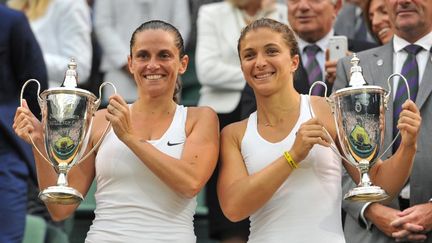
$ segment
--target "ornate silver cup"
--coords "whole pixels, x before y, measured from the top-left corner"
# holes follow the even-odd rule
[[[44,91],[40,94],[40,85],[38,81],[34,79],[28,80],[23,86],[21,92],[21,101],[26,85],[31,82],[36,82],[38,85],[38,100],[42,113],[42,123],[44,130],[44,137],[45,151],[48,158],[37,148],[30,135],[30,139],[36,149],[43,158],[53,166],[58,175],[57,185],[48,187],[39,193],[39,197],[44,201],[49,203],[68,204],[72,204],[80,202],[83,198],[80,192],[73,188],[68,186],[67,175],[68,171],[75,165],[83,160],[96,149],[102,140],[103,136],[87,155],[83,156],[84,151],[87,147],[93,116],[101,103],[101,99],[97,97],[89,91],[77,88],[77,79],[76,62],[72,59],[68,66],[63,84],[57,88],[52,88]],[[101,97],[101,92],[103,87],[108,84],[115,88],[113,84],[106,82],[99,87],[99,97]],[[109,123],[105,130],[104,135],[106,134],[110,125]]]
[[[389,149],[396,139],[392,143],[380,156],[379,154],[382,149],[385,129],[385,111],[390,97],[391,89],[390,80],[396,75],[403,79],[408,87],[408,85],[404,77],[399,74],[392,74],[387,80],[389,91],[386,90],[379,86],[368,85],[363,76],[361,67],[358,65],[360,61],[354,52],[351,60],[352,66],[350,71],[351,75],[349,86],[336,91],[327,100],[331,106],[336,126],[337,134],[343,154],[341,156],[333,144],[332,148],[340,157],[358,169],[361,175],[359,184],[345,195],[344,199],[356,201],[365,201],[372,202],[384,200],[388,197],[387,193],[380,187],[372,184],[368,174],[369,170],[384,153]],[[318,81],[319,84],[326,86],[324,82]]]

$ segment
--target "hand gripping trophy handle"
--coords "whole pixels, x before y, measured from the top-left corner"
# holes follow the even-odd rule
[[[24,84],[21,90],[20,97],[20,106],[22,106],[22,104],[24,93],[25,88],[29,83],[34,82],[38,85],[37,93],[37,97],[39,105],[43,104],[42,103],[42,100],[40,96],[40,84],[38,80],[34,79],[28,79]],[[104,130],[103,135],[91,150],[77,162],[77,164],[83,161],[93,152],[97,149],[100,144],[107,133],[111,125],[110,121]],[[99,90],[99,96],[98,100],[96,100],[94,108],[94,113],[100,105],[101,104],[102,92],[102,88],[107,85],[113,86],[112,87],[115,93],[117,93],[116,87],[110,82],[104,82],[100,85]],[[53,164],[43,155],[43,154],[38,148],[35,144],[30,133],[28,135],[31,142],[33,146],[41,157],[47,162],[51,165]]]
[[[378,154],[383,143],[385,118],[384,110],[387,109],[391,91],[391,87],[390,80],[396,76],[400,76],[405,83],[409,93],[409,87],[405,78],[399,74],[392,74],[387,80],[389,92],[378,86],[368,85],[363,77],[361,68],[358,64],[359,60],[354,52],[352,60],[351,77],[348,87],[336,91],[329,97],[325,97],[331,107],[336,126],[337,137],[344,155],[340,153],[335,143],[332,139],[327,130],[325,130],[331,140],[331,149],[342,159],[357,168],[361,175],[360,181],[358,185],[347,193],[344,198],[356,201],[366,201],[370,202],[383,200],[388,197],[387,193],[378,186],[374,186],[371,182],[368,173],[371,166],[388,151],[399,135],[399,131],[387,149],[379,155]],[[323,81],[318,81],[311,85],[309,96],[315,84],[324,86],[327,92],[327,86]],[[312,106],[309,104],[312,116]]]
[[[90,149],[86,155],[83,155],[87,147],[90,136],[94,114],[101,103],[102,92],[102,88],[108,85],[112,86],[115,94],[117,92],[115,86],[109,82],[102,83],[99,88],[99,98],[90,92],[76,87],[77,79],[76,68],[76,64],[73,59],[69,64],[69,68],[66,72],[65,79],[61,87],[48,89],[40,94],[40,84],[36,79],[31,79],[25,82],[21,90],[20,99],[22,103],[25,87],[31,82],[36,82],[38,86],[37,94],[38,102],[42,112],[42,121],[46,156],[42,153],[33,141],[31,134],[29,136],[32,145],[40,156],[52,166],[58,174],[57,185],[49,187],[40,192],[39,197],[44,201],[49,203],[68,204],[74,204],[84,200],[80,192],[73,188],[68,186],[67,177],[68,171],[75,165],[83,161],[97,149],[111,126],[110,121],[107,125],[101,137],[92,149]]]

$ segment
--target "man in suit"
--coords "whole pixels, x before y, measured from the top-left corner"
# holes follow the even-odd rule
[[[24,230],[27,205],[27,184],[29,179],[36,183],[35,167],[31,147],[14,134],[12,127],[15,112],[19,104],[19,98],[21,87],[26,80],[33,78],[40,80],[42,90],[47,89],[47,74],[43,57],[38,44],[31,30],[27,19],[23,13],[12,10],[0,4],[0,57],[0,172],[0,225],[0,242],[5,243],[22,241]],[[31,83],[25,91],[25,97],[34,114],[39,114],[37,99],[37,86]]]
[[[289,23],[296,35],[299,46],[300,55],[301,62],[294,76],[294,86],[297,91],[302,94],[309,94],[310,84],[308,79],[307,66],[309,61],[306,49],[311,45],[315,45],[319,47],[316,57],[322,74],[317,80],[325,80],[328,88],[328,94],[330,93],[335,76],[337,60],[328,60],[326,51],[331,37],[336,35],[333,26],[336,16],[342,5],[341,0],[324,0],[320,1],[298,0],[287,0],[288,12],[288,19]],[[252,90],[247,84],[243,91],[241,100],[242,110],[242,118],[248,117],[250,113],[256,110],[255,98]],[[371,48],[376,46],[375,44],[366,42],[352,40],[348,40],[348,50],[355,52]],[[323,91],[320,95],[324,95]]]
[[[337,29],[339,34],[344,35],[352,39],[361,40],[374,43],[377,41],[371,36],[371,31],[367,25],[366,20],[364,16],[364,10],[368,1],[364,0],[350,0],[344,2],[343,6],[337,16],[334,26],[335,29]]]
[[[394,242],[395,238],[401,240],[425,240],[425,242],[432,242],[432,205],[431,201],[432,195],[432,162],[432,141],[430,137],[432,133],[432,87],[430,83],[432,75],[432,63],[430,50],[432,45],[432,0],[385,0],[391,21],[395,27],[395,35],[392,41],[380,47],[363,52],[358,53],[365,80],[370,84],[382,86],[387,89],[387,78],[393,73],[406,73],[407,79],[410,86],[411,96],[419,108],[422,116],[422,123],[418,140],[418,147],[409,182],[402,191],[400,197],[387,204],[375,203],[357,203],[346,201],[342,204],[347,213],[345,224],[345,233],[347,242],[379,242]],[[398,87],[400,79],[396,78],[391,81],[393,102],[389,102],[389,109],[386,113],[386,131],[384,141],[384,149],[389,145],[397,130],[392,128],[396,121],[393,117],[399,101]],[[350,58],[344,58],[337,65],[337,76],[334,87],[335,90],[345,87],[349,80]],[[352,186],[350,180],[344,180],[344,187],[348,188]],[[413,46],[418,51],[410,53]],[[411,65],[404,65],[408,59]],[[406,72],[408,67],[414,71]],[[403,211],[404,203],[407,209]],[[389,156],[389,152],[383,156]]]

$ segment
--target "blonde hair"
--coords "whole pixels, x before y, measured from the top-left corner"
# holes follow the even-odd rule
[[[34,20],[44,15],[51,1],[52,0],[9,0],[7,3],[8,6],[14,9],[22,11],[25,13],[30,21]]]
[[[225,1],[229,2],[234,6],[238,8],[242,8],[246,6],[249,2],[249,0],[227,0]]]

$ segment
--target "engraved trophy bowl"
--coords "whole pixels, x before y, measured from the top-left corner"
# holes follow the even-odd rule
[[[361,174],[361,179],[359,185],[347,193],[344,198],[356,201],[381,201],[388,197],[387,193],[381,188],[372,184],[368,175],[368,171],[375,163],[379,157],[379,153],[383,144],[384,132],[385,116],[384,112],[386,104],[386,99],[387,91],[378,86],[364,86],[362,87],[350,87],[338,90],[334,94],[330,96],[339,142],[344,155],[351,164],[358,168]]]
[[[389,149],[400,134],[399,131],[391,143],[382,153],[385,129],[385,111],[387,110],[391,92],[391,87],[390,82],[393,77],[398,76],[402,79],[407,87],[408,93],[408,97],[410,97],[409,88],[407,81],[401,74],[395,73],[389,76],[387,80],[388,87],[388,91],[379,86],[370,85],[364,80],[361,67],[358,65],[360,60],[354,52],[350,64],[352,64],[350,72],[351,75],[348,87],[337,90],[333,94],[326,98],[331,107],[336,127],[338,139],[343,155],[339,153],[334,141],[332,141],[331,149],[341,158],[358,169],[360,173],[360,181],[358,185],[345,194],[344,199],[356,201],[371,202],[381,201],[388,198],[388,194],[379,186],[373,185],[368,174],[369,170],[378,160]],[[310,87],[309,96],[315,85],[323,85],[327,94],[327,87],[325,83],[321,81],[317,81]]]
[[[34,147],[41,156],[54,168],[58,175],[57,185],[46,188],[39,193],[39,197],[45,202],[49,203],[66,204],[73,204],[78,203],[83,200],[82,194],[77,190],[68,185],[67,174],[72,167],[78,163],[84,160],[98,147],[109,128],[110,124],[108,124],[101,138],[95,146],[84,157],[83,155],[87,147],[94,114],[101,103],[101,99],[96,97],[93,93],[83,89],[77,88],[77,79],[76,64],[73,58],[68,65],[65,78],[61,87],[48,89],[39,94],[40,90],[40,85],[38,81],[34,79],[28,80],[23,86],[21,92],[21,102],[25,86],[31,82],[35,82],[39,85],[38,92],[38,100],[42,113],[42,124],[44,131],[44,144],[46,156],[37,148],[30,135],[30,139]],[[111,85],[116,93],[114,85],[108,82],[104,82],[99,89],[99,97],[101,97],[102,88],[106,85]]]

